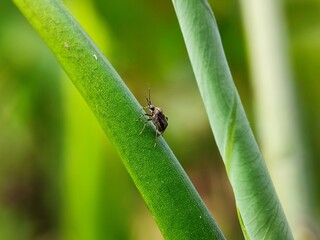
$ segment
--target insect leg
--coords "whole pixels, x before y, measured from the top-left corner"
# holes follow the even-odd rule
[[[140,135],[141,135],[145,128],[147,124],[145,123],[139,134]]]
[[[140,116],[140,117],[135,120],[138,121],[145,116],[152,117],[152,115],[147,113],[144,114]]]
[[[142,116],[138,116],[140,117],[135,120],[135,121],[139,121],[140,119],[144,117],[144,115],[140,115]]]
[[[158,130],[156,130],[155,140],[154,145],[154,147],[156,147],[158,134]]]
[[[139,134],[140,135],[141,135],[145,128],[147,124],[148,123],[145,123],[142,129]],[[152,121],[152,118],[148,118],[147,121]]]

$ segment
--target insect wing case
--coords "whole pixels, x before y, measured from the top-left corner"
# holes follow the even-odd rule
[[[162,134],[164,132],[168,125],[168,121],[167,123],[168,118],[164,115],[161,109],[156,107],[156,108],[153,115],[153,122],[156,127],[157,130]]]

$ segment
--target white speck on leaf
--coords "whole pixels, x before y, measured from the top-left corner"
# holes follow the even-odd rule
[[[64,47],[68,49],[70,48],[70,45],[66,42],[64,42]]]
[[[93,54],[94,59],[97,60],[98,60],[98,58],[96,54]]]

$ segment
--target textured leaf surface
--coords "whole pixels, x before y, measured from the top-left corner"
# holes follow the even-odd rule
[[[156,149],[154,145],[154,129],[150,124],[140,136],[139,134],[144,122],[135,121],[142,115],[141,107],[106,58],[99,50],[61,4],[60,1],[52,0],[35,1],[31,0],[13,0],[16,4],[45,41],[96,116],[107,135],[118,151],[127,169],[153,215],[165,239],[205,239],[225,239],[184,171],[162,137],[158,137]]]
[[[173,2],[187,48],[190,59],[209,119],[217,144],[224,161],[231,184],[234,192],[240,220],[243,230],[247,239],[292,239],[292,235],[263,159],[247,119],[231,75],[223,49],[217,25],[211,8],[206,0],[173,0]]]

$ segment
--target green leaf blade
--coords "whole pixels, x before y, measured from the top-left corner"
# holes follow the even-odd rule
[[[219,150],[226,166],[227,171],[235,196],[237,206],[245,235],[250,239],[292,239],[292,235],[263,159],[247,119],[231,75],[224,52],[215,18],[207,1],[203,0],[198,1],[190,0],[173,0],[174,7],[176,12],[199,88]]]
[[[142,115],[141,107],[120,77],[105,57],[61,4],[60,1],[50,0],[37,1],[29,0],[13,0],[16,4],[45,41],[56,57],[93,112],[121,157],[128,171],[154,217],[165,239],[204,239],[224,239],[223,235],[176,158],[161,136],[158,138],[156,148],[154,144],[155,128],[149,123],[143,133],[139,134],[144,122],[135,121]]]

